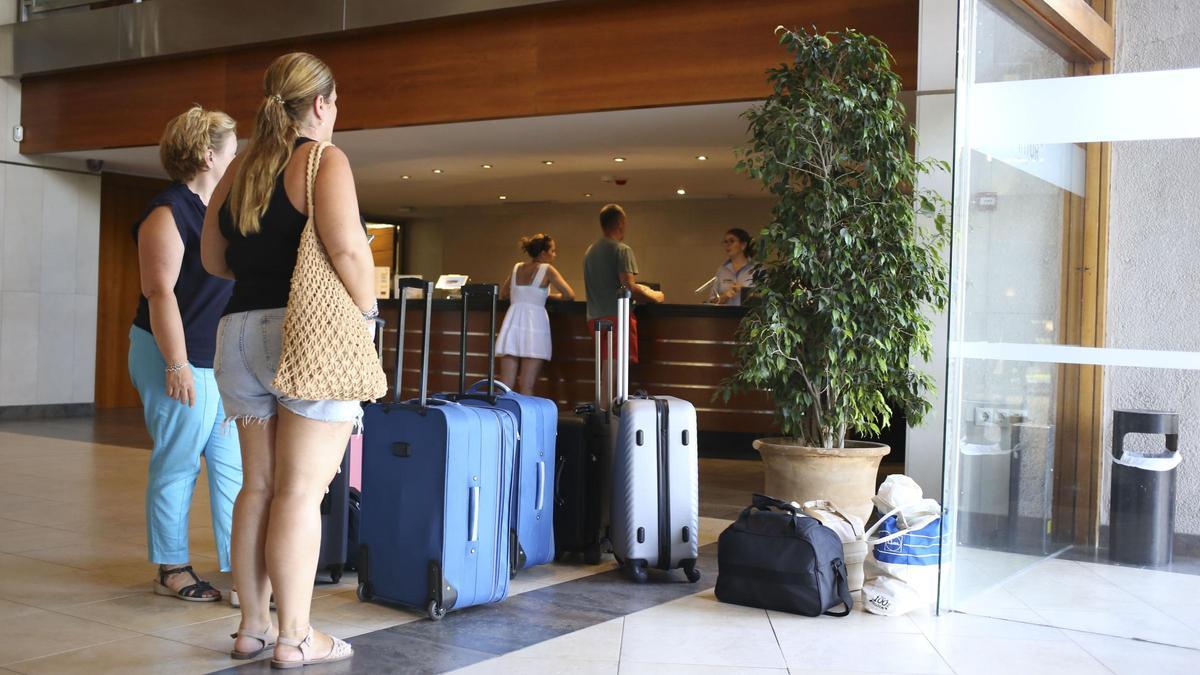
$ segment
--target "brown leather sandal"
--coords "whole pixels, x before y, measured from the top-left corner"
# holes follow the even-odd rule
[[[179,567],[169,568],[160,564],[157,578],[154,583],[154,591],[155,595],[172,596],[182,600],[193,602],[215,602],[221,600],[222,596],[219,590],[215,589],[210,583],[202,580],[198,577],[190,565]],[[195,582],[176,591],[166,584],[167,577],[184,573],[189,574]]]

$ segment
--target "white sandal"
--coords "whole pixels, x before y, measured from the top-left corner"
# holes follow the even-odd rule
[[[236,639],[243,637],[250,638],[258,641],[262,644],[258,649],[251,651],[240,651],[236,649],[231,650],[230,654],[233,659],[240,660],[251,660],[259,656],[268,648],[272,647],[276,644],[272,639],[271,630],[272,626],[268,624],[267,628],[261,632],[255,632],[240,628],[236,633],[232,634],[230,637]]]
[[[345,660],[353,657],[353,650],[351,645],[340,639],[331,635],[332,645],[329,653],[319,658],[310,658],[310,651],[313,646],[313,629],[310,625],[306,637],[302,640],[297,640],[281,636],[277,639],[279,645],[294,647],[298,648],[301,653],[301,660],[283,661],[273,658],[270,665],[274,669],[290,669]]]

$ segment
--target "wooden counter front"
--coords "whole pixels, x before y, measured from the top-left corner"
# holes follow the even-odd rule
[[[744,311],[739,308],[698,305],[657,305],[636,308],[641,363],[631,367],[630,391],[644,389],[652,394],[671,395],[689,400],[696,406],[700,431],[763,435],[777,431],[771,401],[766,391],[736,395],[727,404],[716,396],[722,381],[735,371],[733,357],[734,335]],[[594,398],[593,336],[587,329],[584,302],[552,302],[548,305],[553,339],[553,358],[541,372],[535,393],[556,401],[563,412]],[[429,392],[458,391],[461,302],[435,299],[431,327]],[[469,316],[467,372],[467,385],[486,377],[488,316],[487,302],[474,301]],[[421,302],[409,301],[406,325],[403,390],[405,398],[416,396],[420,358]],[[384,365],[390,382],[394,382],[399,301],[381,301],[381,316],[386,322],[384,333]],[[497,313],[497,331],[503,319],[506,303],[501,303]]]

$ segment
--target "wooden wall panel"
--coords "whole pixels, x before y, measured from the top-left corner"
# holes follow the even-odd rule
[[[212,54],[126,64],[24,78],[22,119],[27,130],[22,153],[42,153],[155,144],[165,122],[193,102],[231,113],[246,134],[262,96],[262,72],[276,55],[295,48],[310,51],[329,62],[338,78],[341,107],[337,127],[343,130],[756,99],[768,93],[763,72],[786,58],[773,31],[777,25],[835,30],[851,26],[885,40],[896,58],[896,68],[910,88],[915,88],[918,0],[661,0],[656,2],[620,1],[559,4],[399,25],[358,33],[346,33]]]
[[[95,397],[95,404],[98,409],[140,406],[140,400],[129,379],[127,360],[130,327],[135,314],[140,290],[137,250],[131,235],[131,226],[140,215],[151,198],[167,185],[167,181],[107,173],[101,176],[101,204]]]

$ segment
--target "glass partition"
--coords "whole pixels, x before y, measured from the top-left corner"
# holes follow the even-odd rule
[[[940,609],[1011,619],[1200,648],[1200,628],[1184,607],[1184,597],[1200,590],[1200,349],[1200,319],[1190,305],[1200,293],[1200,276],[1193,261],[1200,250],[1193,197],[1200,193],[1200,68],[1094,75],[1039,40],[1003,9],[1009,0],[961,0],[957,111],[945,480],[945,519]],[[1118,439],[1124,442],[1120,464],[1110,449]],[[1172,549],[1165,558],[1161,547],[1168,539]]]

